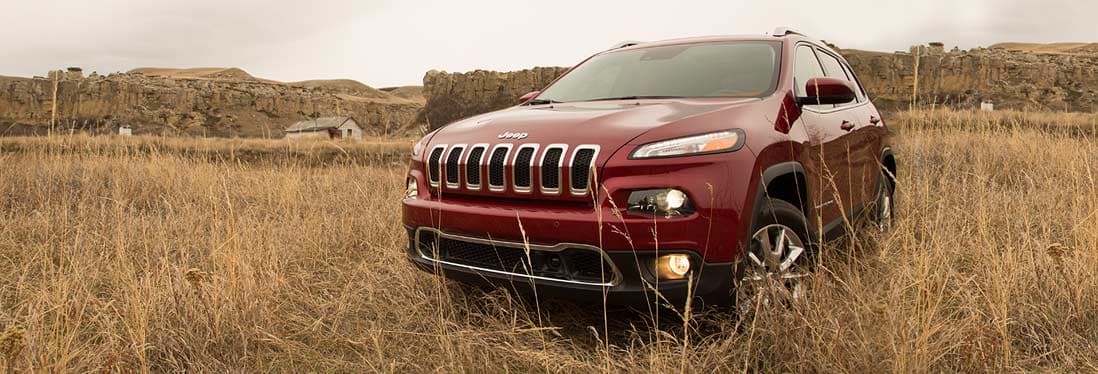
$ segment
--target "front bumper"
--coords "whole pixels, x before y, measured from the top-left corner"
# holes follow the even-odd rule
[[[421,270],[470,284],[503,287],[529,294],[536,294],[539,298],[562,299],[574,302],[630,306],[640,308],[658,305],[669,305],[682,309],[687,299],[693,299],[693,306],[714,305],[727,305],[731,299],[733,264],[705,263],[697,253],[681,250],[602,251],[597,248],[576,244],[564,243],[552,246],[532,245],[527,243],[490,240],[450,234],[431,228],[408,228],[407,258]],[[597,252],[605,261],[604,272],[601,276],[575,278],[559,275],[547,275],[544,271],[544,256],[583,250]],[[441,250],[431,250],[441,240],[454,240],[473,245],[490,243],[490,247],[475,248],[480,251],[494,252],[490,262],[506,262],[507,250],[518,250],[523,259],[520,264],[501,267],[456,260],[440,254]],[[669,253],[689,253],[696,264],[687,280],[658,280],[651,268],[656,256]]]
[[[605,301],[611,304],[649,304],[656,299],[656,290],[663,299],[679,305],[691,295],[706,303],[724,303],[731,291],[732,264],[741,251],[747,223],[744,208],[754,196],[750,187],[756,181],[752,154],[744,151],[691,157],[645,160],[617,160],[602,168],[594,197],[589,200],[563,199],[534,192],[526,195],[502,194],[498,196],[485,196],[454,190],[428,187],[422,162],[414,162],[409,177],[415,179],[419,187],[417,197],[402,200],[403,224],[409,231],[408,256],[420,268],[456,279],[474,283],[505,284],[517,289],[536,289],[539,296],[557,295],[573,300]],[[613,282],[565,282],[558,279],[545,279],[515,272],[493,272],[423,256],[415,247],[414,232],[424,228],[450,235],[489,241],[491,245],[509,244],[546,248],[584,247],[606,257],[615,270]],[[686,192],[695,210],[687,215],[668,218],[630,214],[625,208],[630,191],[670,187]],[[649,269],[657,254],[674,253],[689,253],[697,266],[693,270],[692,286],[685,280],[656,282]],[[478,253],[491,253],[492,246]]]

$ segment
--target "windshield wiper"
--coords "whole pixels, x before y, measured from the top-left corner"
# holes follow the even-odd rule
[[[627,100],[652,99],[671,99],[684,98],[681,96],[662,96],[650,95],[648,96],[626,96],[616,97],[598,98],[586,100],[587,101],[604,101]]]
[[[562,102],[554,100],[548,99],[533,99],[524,103],[523,105],[538,105],[549,104],[560,103]]]

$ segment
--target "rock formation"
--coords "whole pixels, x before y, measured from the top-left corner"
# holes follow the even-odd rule
[[[954,48],[947,52],[944,43],[934,42],[924,46],[915,46],[909,51],[890,53],[849,50],[841,51],[850,62],[878,106],[885,110],[902,110],[910,107],[915,86],[915,63],[918,56],[918,102],[920,106],[941,105],[957,108],[978,108],[982,101],[994,102],[996,108],[1011,109],[1098,112],[1098,44],[1064,43],[1050,45],[1028,44],[1004,44],[964,51]],[[567,69],[559,67],[543,67],[508,73],[478,71],[463,73],[429,72],[424,78],[424,92],[428,99],[424,112],[433,128],[461,118],[513,105],[522,94],[542,88]]]
[[[284,83],[256,78],[239,69],[209,68],[187,69],[146,68],[103,76],[74,67],[33,78],[0,77],[0,134],[44,133],[53,112],[53,86],[57,78],[57,127],[103,133],[114,132],[121,126],[131,126],[135,134],[215,136],[282,137],[282,129],[299,120],[315,116],[350,116],[363,126],[366,135],[413,134],[426,122],[436,128],[461,118],[514,105],[522,94],[541,89],[568,69],[561,67],[542,67],[512,72],[473,71],[465,73],[427,72],[423,79],[423,87],[394,87],[378,90],[353,80],[324,80]],[[909,109],[914,96],[919,106],[941,105],[959,108],[978,108],[982,101],[994,103],[994,108],[1091,112],[1098,111],[1098,44],[1070,43],[1044,44],[1007,43],[964,51],[936,42],[893,53],[842,50],[876,102],[884,110]]]
[[[435,128],[465,117],[506,107],[516,104],[518,98],[529,92],[543,88],[567,69],[559,67],[540,67],[514,72],[499,72],[479,70],[465,73],[450,73],[431,70],[424,77],[423,93],[427,100],[420,122],[428,123]]]
[[[341,115],[353,117],[362,126],[367,135],[401,134],[409,132],[422,106],[420,102],[393,96],[360,83],[348,80],[283,83],[254,78],[239,69],[139,69],[126,73],[84,77],[76,67],[65,72],[53,73],[47,78],[20,78],[0,77],[0,134],[44,133],[51,119],[54,77],[58,77],[56,127],[64,131],[70,128],[97,133],[114,132],[120,126],[129,125],[136,134],[153,134],[207,136],[282,137],[282,130],[294,122],[310,117]]]
[[[1098,50],[1092,45],[1081,45],[1076,48],[1052,49],[1047,45],[1004,44],[964,51],[956,49],[946,52],[941,43],[932,43],[926,46],[916,46],[905,52],[886,53],[851,50],[842,51],[877,104],[885,109],[894,110],[908,108],[915,94],[919,106],[942,105],[957,108],[978,108],[982,101],[993,102],[996,108],[1012,109],[1093,112],[1098,110]],[[914,91],[916,83],[915,67],[918,63],[918,92]]]

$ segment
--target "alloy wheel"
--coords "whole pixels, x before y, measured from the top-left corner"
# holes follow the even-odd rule
[[[751,313],[758,307],[763,307],[777,303],[791,305],[804,298],[805,291],[804,280],[808,277],[807,266],[802,262],[808,257],[804,243],[796,231],[784,225],[773,224],[763,227],[754,233],[750,245],[743,258],[742,274],[737,289],[737,307],[741,313]]]

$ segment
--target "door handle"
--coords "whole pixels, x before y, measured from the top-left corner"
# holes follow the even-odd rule
[[[842,130],[849,131],[853,130],[855,126],[852,122],[844,120],[841,125],[840,127]]]
[[[871,116],[869,121],[870,121],[871,124],[876,125],[880,123],[882,121],[876,116]]]

